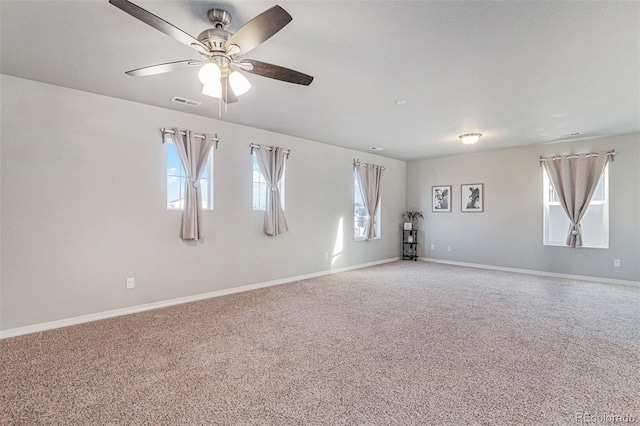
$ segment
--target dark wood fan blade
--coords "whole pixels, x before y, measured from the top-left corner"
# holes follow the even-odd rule
[[[200,64],[200,61],[196,60],[186,60],[182,61],[178,61],[150,66],[128,71],[125,74],[136,77],[141,77],[158,74],[184,69],[194,66],[193,64]]]
[[[243,26],[234,34],[229,39],[226,43],[227,47],[235,44],[240,47],[241,54],[245,54],[274,35],[290,22],[292,18],[284,9],[276,5],[257,16],[248,22]]]
[[[225,103],[229,104],[230,103],[234,103],[238,101],[238,97],[233,93],[233,91],[230,86],[228,76],[222,76],[221,78],[222,94],[222,99]]]
[[[196,39],[187,33],[171,24],[159,17],[136,5],[127,0],[109,0],[109,2],[123,11],[156,29],[168,35],[174,39],[186,45],[194,48],[199,51],[208,52],[208,49]]]
[[[249,63],[254,67],[250,70],[244,70],[247,72],[258,75],[286,82],[309,86],[315,77],[300,72],[283,67],[255,60],[245,59],[240,63]]]

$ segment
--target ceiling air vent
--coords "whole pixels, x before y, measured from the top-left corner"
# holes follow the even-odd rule
[[[201,102],[199,102],[180,97],[175,96],[170,100],[173,102],[185,105],[197,107],[197,106],[201,105]]]

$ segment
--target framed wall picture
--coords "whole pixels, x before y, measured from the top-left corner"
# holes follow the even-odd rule
[[[461,212],[484,212],[484,198],[483,183],[478,184],[465,184],[461,185]]]
[[[451,185],[443,185],[439,186],[432,186],[432,212],[451,212],[451,195],[452,191],[451,189]]]

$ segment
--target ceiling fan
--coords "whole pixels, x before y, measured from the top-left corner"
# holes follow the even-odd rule
[[[227,11],[220,9],[212,9],[208,11],[208,18],[213,27],[200,33],[197,39],[168,22],[127,0],[109,0],[110,3],[123,11],[180,42],[195,49],[202,58],[198,60],[185,60],[155,65],[127,71],[128,75],[138,77],[153,75],[196,66],[201,67],[198,76],[203,85],[203,94],[218,98],[227,103],[237,102],[238,96],[244,93],[251,87],[249,81],[239,72],[241,71],[286,82],[308,86],[313,80],[312,76],[283,67],[255,60],[240,58],[245,54],[274,35],[291,21],[292,17],[280,6],[274,6],[249,21],[234,33],[227,31],[232,17]]]

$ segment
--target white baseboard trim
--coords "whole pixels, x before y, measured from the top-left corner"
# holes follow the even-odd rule
[[[634,286],[640,287],[640,281],[622,280],[596,277],[557,273],[535,270],[531,270],[496,266],[446,260],[423,257],[418,260],[429,262],[446,264],[484,269],[520,273],[532,275],[578,280],[610,284]]]
[[[141,312],[197,301],[237,293],[313,278],[368,267],[400,260],[399,256],[367,263],[333,269],[297,276],[259,283],[230,288],[211,292],[151,303],[79,316],[65,319],[42,323],[0,331],[0,339],[9,338],[64,327]]]

